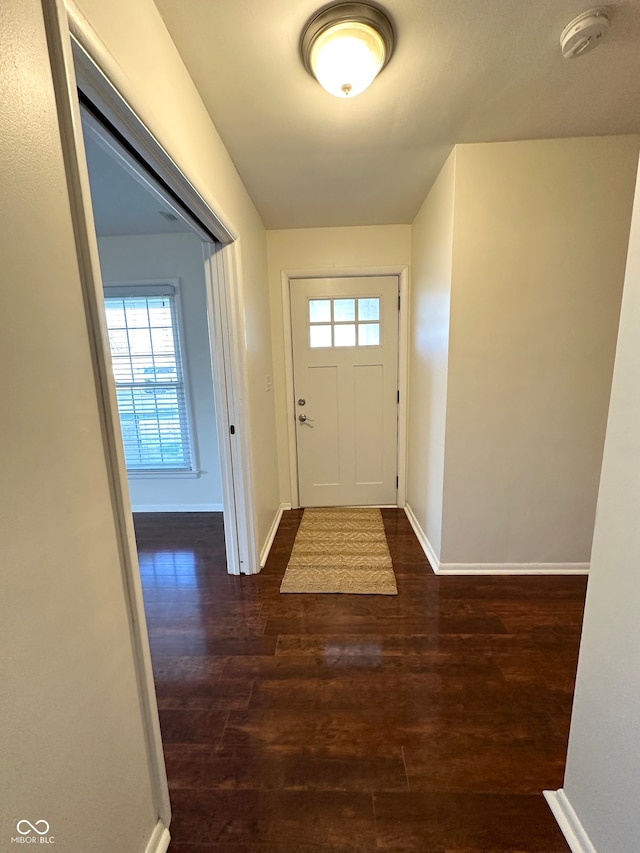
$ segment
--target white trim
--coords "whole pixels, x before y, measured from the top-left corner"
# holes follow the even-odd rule
[[[153,135],[153,117],[149,126],[144,120],[146,105],[139,102],[126,76],[72,0],[52,0],[43,4],[43,9],[73,223],[87,322],[87,326],[115,526],[117,531],[123,588],[127,603],[141,709],[147,743],[150,782],[158,817],[168,827],[171,812],[137,555],[115,389],[104,316],[104,300],[78,96],[78,86],[172,190],[187,211],[192,211],[199,221],[199,234],[205,239],[229,242],[236,237],[221,217],[202,196]],[[216,408],[227,422],[219,437],[221,448],[230,446],[226,400],[244,399],[245,373],[241,329],[236,320],[240,290],[239,266],[220,262],[211,286],[224,302],[231,301],[231,324],[221,324],[221,338],[232,361],[214,369]],[[253,496],[249,471],[250,461],[246,439],[236,447],[234,462],[243,489],[224,492],[225,478],[233,480],[234,470],[223,468],[224,521],[229,572],[233,570],[228,543],[236,543],[237,566],[241,565],[243,552],[247,571],[259,571],[255,542]],[[236,257],[238,243],[217,248],[216,257],[225,259]],[[203,245],[213,250],[213,241]]]
[[[131,508],[133,513],[178,513],[201,512],[224,512],[224,507],[222,503],[212,503],[208,504],[193,504],[187,505],[181,504],[171,505],[165,504],[161,505],[145,504],[133,504]]]
[[[221,365],[213,358],[214,393],[217,416],[224,423],[218,434],[222,477],[228,573],[254,572],[259,570],[254,530],[255,524],[250,472],[250,454],[247,440],[231,442],[229,424],[248,423],[248,419],[240,420],[246,375],[243,346],[243,328],[235,317],[240,316],[241,284],[239,264],[233,262],[239,250],[234,232],[216,206],[215,211],[180,169],[153,134],[152,127],[144,123],[146,104],[138,101],[129,81],[81,12],[72,0],[54,0],[61,6],[66,5],[65,36],[69,44],[69,30],[72,35],[70,53],[74,61],[80,89],[140,155],[141,160],[170,188],[184,208],[185,219],[198,218],[198,232],[203,241],[203,248],[208,279],[207,298],[210,323],[213,303],[215,328],[218,340],[211,334],[213,349],[227,360]],[[86,172],[86,167],[81,127],[78,122],[77,156]],[[73,91],[69,88],[68,95],[79,113],[74,79]],[[235,477],[236,487],[225,488],[225,483]],[[90,208],[90,196],[84,207]],[[212,235],[220,242],[212,243]]]
[[[417,519],[410,505],[405,502],[404,510],[411,526],[428,560],[433,572],[437,574],[439,569],[440,563],[435,551],[428,538]]]
[[[293,509],[290,503],[281,503],[275,515],[264,545],[260,554],[260,568],[264,567],[267,560],[284,511]]]
[[[165,471],[155,469],[151,470],[139,469],[129,469],[127,472],[129,480],[162,479],[197,479],[201,477],[204,472],[199,470],[181,470],[169,469]]]
[[[196,187],[178,166],[153,133],[154,117],[147,114],[147,106],[138,97],[129,80],[74,0],[56,0],[65,10],[67,36],[71,33],[73,56],[77,67],[81,66],[84,73],[83,90],[90,100],[145,160],[157,166],[167,184],[182,200],[185,210],[180,212],[193,223],[189,210],[206,226],[208,233],[223,243],[233,242],[237,235],[224,214],[222,206],[215,199],[205,200]]]
[[[555,791],[545,790],[543,794],[570,848],[573,853],[598,853],[595,848],[576,814],[563,789],[559,789]]]
[[[403,507],[406,499],[406,471],[408,396],[408,339],[409,317],[409,267],[405,265],[372,267],[335,267],[285,270],[281,270],[281,289],[282,299],[287,419],[287,430],[291,499],[292,507],[299,508],[298,465],[296,443],[294,402],[293,347],[291,316],[290,281],[302,278],[331,278],[391,276],[397,276],[400,299],[400,312],[398,334],[398,386],[400,393],[400,402],[398,408],[397,469],[398,482],[396,506]]]
[[[297,454],[295,428],[294,384],[292,338],[290,286],[290,274],[282,270],[281,277],[285,368],[285,390],[287,421],[287,442],[289,462],[290,486],[291,501],[292,507],[299,507],[299,494],[297,464]]]
[[[125,170],[129,177],[142,187],[163,206],[176,215],[181,220],[187,222],[196,233],[204,240],[209,240],[212,236],[202,228],[202,224],[190,214],[188,210],[180,205],[176,201],[167,191],[140,169],[140,165],[137,159],[114,138],[105,134],[104,126],[92,113],[85,109],[82,113],[84,133],[90,136],[96,144],[101,148]],[[75,46],[76,55],[80,53],[80,48]]]
[[[459,563],[442,563],[436,555],[435,551],[408,502],[403,509],[430,564],[434,574],[445,576],[505,575],[587,575],[589,571],[589,563]]]
[[[49,48],[49,57],[57,105],[58,117],[83,295],[102,437],[104,441],[106,470],[112,499],[114,523],[117,534],[123,589],[127,604],[142,720],[145,732],[151,789],[159,820],[168,826],[171,816],[170,804],[142,593],[115,389],[104,312],[104,301],[96,236],[77,91],[78,79],[73,57],[68,15],[63,0],[42,4]]]
[[[161,819],[156,825],[152,833],[145,849],[145,853],[165,853],[168,849],[171,839],[169,831]]]
[[[402,509],[406,503],[407,459],[408,405],[409,393],[409,322],[410,290],[409,267],[405,266],[399,269],[399,286],[400,306],[398,352],[398,386],[400,394],[400,400],[398,410],[398,443],[397,474],[398,478],[397,499],[397,506]]]
[[[226,302],[220,288],[216,286],[220,271],[220,264],[213,244],[203,244],[203,255],[205,263],[206,298],[210,335],[211,361],[215,392],[214,396],[217,433],[219,437],[219,451],[222,495],[224,507],[239,507],[234,482],[233,460],[230,431],[230,425],[236,421],[233,405],[233,396],[229,392],[228,369],[226,365],[226,349],[223,328],[226,323]],[[227,569],[230,574],[239,575],[242,563],[239,526],[227,510],[224,514],[224,526]]]
[[[232,546],[227,555],[228,571],[232,574],[254,574],[260,572],[253,493],[251,451],[248,430],[245,426],[251,422],[246,397],[248,382],[244,343],[244,334],[241,263],[239,240],[229,245],[204,244],[206,261],[207,297],[213,354],[216,398],[225,403],[216,407],[218,435],[225,437],[221,441],[221,469],[224,503],[235,508],[235,519],[228,518],[230,512],[225,512],[225,534]],[[233,287],[224,287],[225,282],[233,283]]]
[[[441,563],[436,571],[437,575],[458,575],[462,576],[483,575],[587,575],[589,571],[589,563],[550,563]]]

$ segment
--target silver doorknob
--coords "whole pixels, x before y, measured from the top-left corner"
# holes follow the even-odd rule
[[[307,420],[308,419],[306,414],[300,414],[298,417],[299,422],[301,423],[305,423]]]

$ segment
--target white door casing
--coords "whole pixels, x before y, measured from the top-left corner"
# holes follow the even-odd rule
[[[72,0],[53,0],[42,4],[58,113],[57,117],[74,228],[78,266],[82,285],[107,471],[120,553],[123,587],[130,624],[131,640],[148,752],[150,779],[159,820],[146,848],[160,853],[169,847],[170,806],[137,557],[115,393],[103,317],[103,294],[78,101],[78,87],[131,145],[150,164],[185,207],[196,214],[196,222],[206,224],[205,242],[208,234],[224,245],[213,251],[214,242],[206,243],[210,316],[220,317],[219,299],[225,298],[228,324],[222,324],[214,341],[216,354],[222,351],[223,342],[229,352],[229,362],[218,366],[217,387],[231,389],[224,413],[236,422],[244,423],[244,369],[238,319],[238,275],[235,262],[237,250],[233,229],[227,227],[185,177],[135,111],[127,79]],[[243,499],[246,512],[238,528],[237,546],[228,553],[231,564],[241,564],[242,549],[246,555],[244,571],[258,572],[247,439],[243,437],[236,443],[239,474],[225,494],[225,529],[227,525],[227,503]],[[227,457],[231,460],[231,441],[227,442]],[[233,462],[227,464],[231,482]]]
[[[329,278],[291,279],[290,289],[299,498],[301,506],[333,506],[397,504],[398,414],[398,275]]]
[[[223,493],[225,534],[228,571],[232,574],[259,572],[259,561],[254,518],[248,436],[236,429],[232,436],[229,426],[246,423],[244,398],[245,371],[239,319],[240,283],[237,258],[239,251],[234,230],[206,203],[135,112],[135,98],[120,70],[70,0],[55,0],[65,12],[60,13],[65,39],[71,38],[72,55],[68,59],[69,73],[76,72],[68,88],[71,101],[76,101],[76,84],[84,96],[133,148],[150,170],[169,187],[180,204],[180,214],[189,221],[203,241],[208,311],[211,333],[212,365],[215,393]],[[78,113],[78,127],[80,159],[85,160]],[[171,199],[167,198],[164,203],[171,208]],[[90,195],[85,200],[90,206]]]

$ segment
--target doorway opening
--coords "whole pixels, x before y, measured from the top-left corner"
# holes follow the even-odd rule
[[[74,5],[60,2],[43,5],[74,232],[105,461],[121,570],[147,746],[150,776],[158,817],[153,843],[166,850],[170,809],[146,623],[128,487],[127,469],[105,310],[105,304],[80,115],[80,101],[89,107],[146,173],[151,175],[199,236],[203,251],[206,286],[206,315],[209,328],[209,355],[213,377],[228,572],[252,574],[260,570],[255,534],[248,434],[235,426],[245,425],[244,352],[241,340],[241,314],[238,248],[233,230],[223,222],[157,140],[127,99],[128,81]],[[148,376],[155,381],[154,394],[160,396],[162,372],[157,371],[152,365],[137,365],[142,372],[151,366],[154,372]],[[168,393],[177,385],[177,370],[164,375]],[[185,580],[189,575],[188,559],[176,564]],[[174,335],[181,322],[177,308],[170,323]],[[176,455],[175,445],[161,463]],[[189,403],[185,395],[184,408],[189,418]],[[160,293],[167,301],[172,293]],[[184,471],[188,465],[183,453]],[[170,336],[165,325],[164,338]]]
[[[164,233],[165,241],[199,244],[199,277],[206,279],[196,321],[192,288],[183,286],[180,275],[136,275],[135,280],[123,270],[123,261],[108,234],[100,235],[96,248],[93,217],[81,223],[86,226],[85,275],[94,282],[94,292],[89,292],[87,309],[93,325],[95,353],[107,430],[119,434],[110,440],[116,492],[126,492],[123,480],[128,479],[134,509],[184,507],[188,491],[192,511],[223,508],[227,564],[229,574],[253,574],[260,570],[253,514],[248,435],[235,427],[245,422],[243,349],[238,345],[241,313],[237,286],[238,250],[232,231],[225,225],[172,160],[101,68],[100,60],[108,67],[108,61],[81,22],[70,17],[72,71],[82,112],[70,102],[68,140],[80,162],[86,161],[81,127],[89,128],[102,157],[112,156],[143,193],[151,194],[157,218],[163,222],[162,233],[154,224],[148,238]],[[116,270],[118,291],[107,291],[107,300],[146,298],[137,287],[146,287],[146,296],[163,297],[171,315],[164,333],[157,331],[156,337],[173,337],[174,360],[148,353],[146,364],[130,362],[129,376],[121,375],[123,386],[113,381],[111,339],[123,336],[124,328],[108,328],[99,267],[103,258]],[[142,432],[155,429],[156,446],[165,445],[152,461],[155,471],[140,472],[143,461],[138,454]],[[85,219],[91,208],[91,188],[81,169],[74,188],[77,205]],[[212,429],[211,406],[194,405],[192,385],[214,389],[215,423]],[[123,514],[123,535],[130,537],[128,493],[118,498]],[[178,480],[182,491],[173,504],[165,492],[169,480],[176,495]],[[129,411],[126,425],[121,414],[127,393]],[[195,322],[200,328],[193,343],[190,326]],[[168,440],[169,421],[174,421],[174,440]],[[159,479],[164,481],[165,496],[161,494]],[[143,392],[136,380],[144,382],[147,393]],[[213,484],[219,468],[219,488]],[[130,208],[126,213],[134,218],[137,212]],[[190,341],[181,346],[186,331]],[[123,450],[121,436],[127,432]],[[216,432],[219,452],[215,452]]]
[[[223,512],[224,508],[207,308],[206,282],[202,239],[161,186],[129,154],[86,107],[81,108],[82,123],[104,295],[105,316],[132,512]]]

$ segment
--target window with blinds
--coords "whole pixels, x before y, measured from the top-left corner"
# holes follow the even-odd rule
[[[187,400],[180,351],[175,287],[168,284],[105,288],[105,309],[127,471],[191,471],[192,455],[187,409]]]

